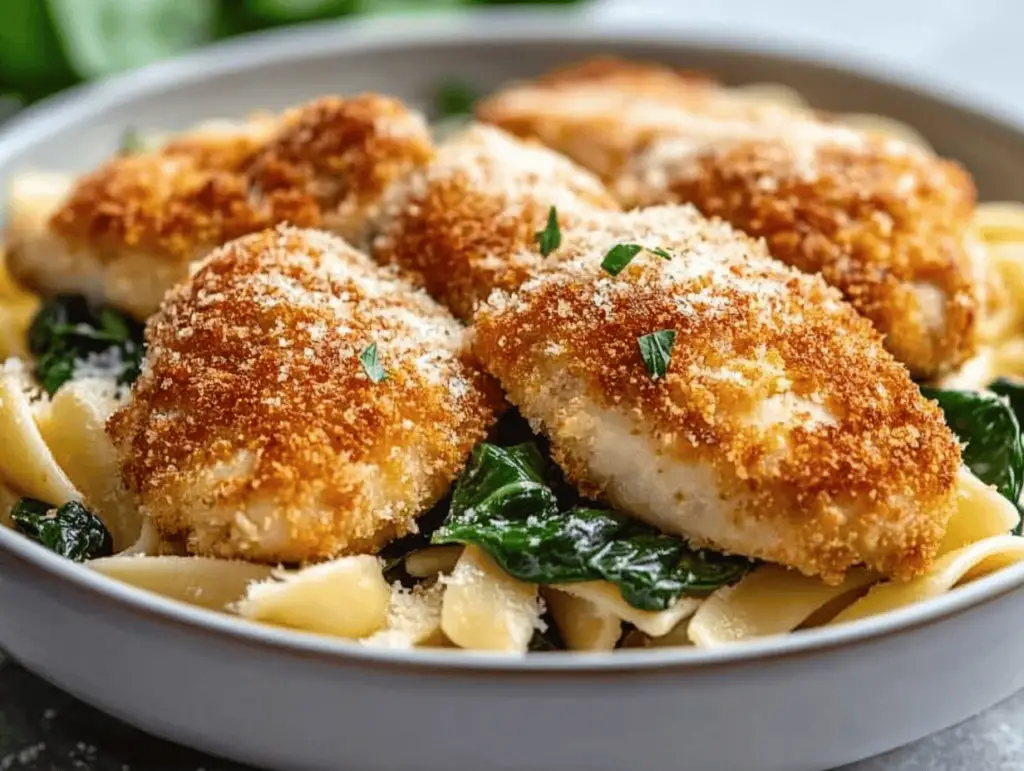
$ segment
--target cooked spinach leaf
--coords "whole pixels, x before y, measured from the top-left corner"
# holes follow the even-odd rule
[[[77,501],[68,502],[59,507],[31,498],[22,498],[11,508],[11,519],[16,530],[54,552],[76,562],[110,555],[114,552],[112,539],[103,522]]]
[[[46,302],[37,313],[28,331],[29,348],[36,361],[35,373],[43,388],[52,395],[65,383],[73,377],[84,361],[99,370],[109,370],[120,384],[130,384],[138,377],[144,353],[143,326],[114,308],[106,306],[93,306],[83,297],[75,295],[60,295]]]
[[[704,594],[740,578],[753,566],[749,560],[690,548],[684,541],[667,536],[613,511],[586,507],[560,508],[555,494],[545,478],[545,460],[533,443],[504,448],[483,442],[474,449],[469,466],[456,485],[447,521],[432,537],[434,543],[465,543],[480,546],[512,576],[531,583],[554,584],[606,579],[618,586],[625,601],[642,610],[663,610],[686,594]]]
[[[921,387],[923,395],[938,402],[948,425],[965,446],[963,452],[963,462],[983,482],[994,485],[1001,494],[1016,505],[1024,482],[1024,447],[1022,443],[1020,425],[1007,397],[980,391],[945,390]]]

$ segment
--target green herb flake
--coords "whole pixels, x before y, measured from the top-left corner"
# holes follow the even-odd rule
[[[690,548],[683,540],[667,536],[613,511],[577,506],[562,508],[548,482],[544,458],[533,443],[504,448],[483,442],[474,449],[469,465],[455,487],[447,520],[433,535],[432,542],[474,544],[489,554],[507,573],[521,580],[542,585],[601,580],[615,583],[627,603],[643,610],[662,610],[672,606],[682,595],[704,595],[741,578],[754,564],[748,560]]]
[[[655,247],[647,249],[654,254],[666,260],[671,260],[672,256],[670,252],[660,247]]]
[[[101,520],[77,501],[68,502],[59,507],[33,498],[22,498],[11,507],[11,519],[15,529],[19,532],[59,555],[78,562],[111,555],[113,551],[112,537]]]
[[[377,345],[375,342],[368,345],[362,352],[359,358],[365,373],[374,384],[382,382],[388,378],[388,374],[379,360]]]
[[[561,233],[557,217],[557,211],[555,206],[551,206],[548,213],[547,222],[545,228],[535,233],[535,238],[542,256],[546,257],[561,246]]]
[[[666,329],[642,336],[638,340],[640,352],[646,368],[653,380],[666,375],[670,359],[671,351],[675,341],[677,333],[673,330]]]
[[[445,118],[470,114],[479,96],[478,90],[467,83],[463,81],[452,79],[441,84],[436,91],[434,99],[434,109],[436,118]]]
[[[619,244],[614,246],[608,251],[601,264],[602,269],[611,275],[616,276],[629,265],[634,258],[644,247],[638,244]]]

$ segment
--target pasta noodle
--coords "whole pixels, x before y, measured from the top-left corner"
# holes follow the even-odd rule
[[[476,547],[466,546],[452,573],[445,578],[445,591],[442,606],[441,627],[446,636],[458,646],[470,649],[521,653],[526,651],[535,630],[542,627],[541,616],[542,606],[539,600],[537,586],[519,581],[501,570],[492,560]]]
[[[618,588],[608,582],[580,582],[582,583],[555,585],[553,588],[575,597],[587,600],[599,609],[633,625],[642,632],[652,637],[659,637],[667,634],[682,621],[692,615],[700,604],[701,600],[691,597],[682,597],[671,607],[662,611],[648,611],[637,609],[624,601]]]
[[[549,589],[544,592],[544,599],[567,649],[579,651],[609,651],[614,649],[622,633],[622,623],[619,617],[601,608],[592,602],[557,590]]]
[[[380,563],[374,556],[363,555],[342,558],[292,572],[277,572],[269,580],[250,584],[245,597],[235,606],[239,615],[252,620],[346,638],[360,638],[374,633],[386,623],[391,594],[391,589],[383,577]]]
[[[377,631],[362,641],[366,646],[396,649],[407,649],[419,646],[444,646],[448,642],[441,629],[441,614],[443,594],[443,585],[435,583],[427,585],[421,584],[407,590],[399,584],[393,586],[385,624]]]
[[[435,576],[441,573],[450,573],[454,568],[464,548],[460,546],[435,546],[415,551],[405,556],[404,561],[406,572],[411,576],[418,578],[427,578]]]
[[[173,599],[213,610],[224,611],[228,605],[242,600],[250,583],[271,578],[271,567],[251,563],[198,557],[166,556],[118,556],[91,560],[87,565],[95,571],[133,586]]]

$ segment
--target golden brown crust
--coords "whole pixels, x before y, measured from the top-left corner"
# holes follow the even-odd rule
[[[599,61],[503,91],[481,104],[481,116],[521,136],[534,136],[606,177],[624,207],[691,201],[707,214],[719,216],[753,235],[767,237],[775,257],[806,270],[820,272],[885,333],[890,350],[919,376],[931,377],[958,366],[974,353],[980,288],[977,270],[967,249],[967,227],[974,208],[974,188],[969,176],[954,164],[897,141],[836,125],[808,110],[752,100],[737,92],[666,69],[628,63]]]
[[[147,327],[148,358],[129,405],[111,417],[108,428],[120,451],[123,477],[166,537],[187,537],[194,553],[271,562],[297,562],[377,549],[385,540],[408,531],[416,518],[444,495],[475,443],[483,438],[502,399],[495,386],[463,353],[463,329],[443,308],[382,270],[339,239],[314,231],[278,228],[233,241],[199,264],[190,280],[173,289]],[[360,354],[375,342],[388,379],[372,383],[360,361]]]
[[[795,132],[790,136],[724,143],[695,151],[685,148],[675,162],[649,158],[666,152],[653,147],[636,161],[636,176],[620,181],[620,189],[633,188],[630,204],[691,202],[708,216],[718,216],[751,235],[766,238],[773,257],[806,271],[819,273],[885,334],[887,347],[917,375],[929,377],[948,371],[974,354],[980,288],[966,243],[976,197],[972,179],[957,165],[892,140],[837,129],[818,137]],[[652,174],[661,182],[645,189],[642,176]]]
[[[365,237],[368,220],[375,215],[380,198],[389,183],[428,161],[434,152],[424,120],[394,99],[370,94],[347,99],[328,96],[273,118],[263,115],[235,128],[199,129],[171,139],[156,151],[115,158],[80,180],[50,220],[50,229],[73,252],[89,252],[101,263],[114,263],[127,252],[144,254],[152,260],[179,266],[174,275],[184,277],[188,263],[228,240],[280,223],[329,229],[355,242]]]
[[[550,207],[556,207],[560,229],[566,233],[588,221],[591,210],[618,209],[614,201],[597,178],[544,147],[515,139],[495,128],[474,125],[443,144],[433,162],[398,186],[383,207],[381,232],[374,241],[372,254],[379,262],[396,265],[462,319],[471,318],[474,307],[496,287],[511,289],[519,285],[545,259],[537,249],[535,233],[545,227]]]
[[[551,72],[534,83],[519,84],[506,88],[478,103],[477,117],[522,138],[536,138],[601,176],[607,183],[615,180],[635,152],[657,137],[691,129],[695,115],[719,121],[773,121],[805,112],[731,95],[705,74],[646,63],[610,58],[597,58]]]
[[[629,459],[614,472],[596,472],[589,439],[578,432],[598,413],[617,416],[673,463],[711,468],[724,519],[736,520],[722,529],[740,534],[717,547],[783,563],[832,580],[860,561],[897,578],[920,574],[933,558],[952,510],[960,449],[935,405],[925,400],[902,366],[882,348],[878,333],[818,277],[798,273],[770,259],[763,247],[724,226],[708,222],[687,207],[661,207],[623,215],[608,215],[606,233],[588,233],[566,247],[576,258],[550,267],[511,296],[498,293],[477,313],[474,348],[524,414],[550,434],[557,459],[570,476],[586,492],[614,497],[633,475],[656,465],[654,456]],[[639,352],[638,337],[666,328],[677,333],[666,378],[651,379]],[[599,268],[603,255],[614,244],[631,242],[671,250],[671,261],[643,252],[615,279]],[[806,404],[793,424],[763,423],[768,405]],[[663,511],[648,514],[648,518],[673,516]]]

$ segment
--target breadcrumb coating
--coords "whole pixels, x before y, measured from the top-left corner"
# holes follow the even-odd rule
[[[380,263],[396,265],[461,318],[469,320],[476,305],[496,287],[512,289],[547,259],[538,251],[535,233],[545,228],[550,208],[555,206],[560,230],[565,233],[588,222],[595,211],[619,208],[601,182],[593,175],[541,145],[523,142],[493,127],[474,124],[442,144],[434,161],[394,186],[383,207],[379,233],[373,242],[372,254]]]
[[[709,216],[719,216],[751,235],[766,237],[773,256],[806,271],[819,272],[885,335],[887,348],[919,377],[930,378],[957,367],[974,353],[984,277],[968,232],[976,195],[971,178],[959,166],[899,140],[841,126],[808,110],[750,99],[740,92],[664,68],[626,62],[600,61],[498,93],[479,108],[482,118],[520,135],[538,138],[604,176],[623,207],[691,202]]]
[[[883,347],[878,332],[818,276],[801,273],[770,258],[765,246],[685,206],[665,206],[624,214],[605,214],[606,228],[569,236],[564,262],[549,266],[513,294],[497,291],[476,315],[475,352],[536,429],[549,435],[556,460],[580,489],[664,530],[721,550],[777,562],[832,582],[861,562],[899,580],[923,573],[935,554],[954,506],[960,448],[936,405],[924,399],[904,368]],[[637,339],[663,329],[676,332],[665,377],[652,377],[641,354]],[[671,259],[643,250],[615,277],[601,268],[607,250],[622,242],[667,250]]]
[[[185,538],[192,554],[266,562],[302,562],[376,550],[383,542],[415,529],[415,518],[439,501],[462,468],[470,450],[486,434],[503,400],[495,385],[466,355],[463,326],[425,294],[391,275],[337,237],[322,232],[281,227],[232,241],[198,264],[191,278],[173,289],[147,327],[148,355],[129,404],[111,418],[107,427],[118,449],[123,478],[166,539]],[[372,377],[362,358],[373,344],[387,377]]]
[[[67,290],[66,272],[53,269],[54,264],[70,266],[82,291],[144,317],[155,311],[166,288],[187,275],[189,263],[229,240],[282,223],[327,229],[359,244],[388,184],[431,159],[434,150],[423,118],[393,99],[371,93],[351,98],[326,97],[276,116],[260,115],[243,124],[212,123],[169,139],[155,150],[118,157],[77,181],[63,199],[19,194],[17,185],[9,202],[11,271],[23,283],[43,293]]]
[[[975,204],[975,190],[970,176],[954,163],[936,158],[903,142],[826,124],[811,124],[754,140],[724,141],[700,148],[685,140],[661,139],[637,157],[616,188],[631,206],[690,201],[708,216],[719,216],[751,235],[765,238],[773,256],[804,271],[819,273],[885,334],[887,348],[919,377],[934,377],[959,365],[974,354],[983,281],[970,249],[969,232]]]
[[[598,58],[556,70],[532,83],[515,84],[481,101],[476,110],[477,118],[523,138],[535,138],[571,158],[611,183],[617,179],[635,153],[658,136],[706,133],[719,130],[724,122],[740,123],[790,121],[794,115],[811,115],[810,111],[783,105],[777,105],[727,92],[705,73],[681,70],[660,65],[609,58]]]

